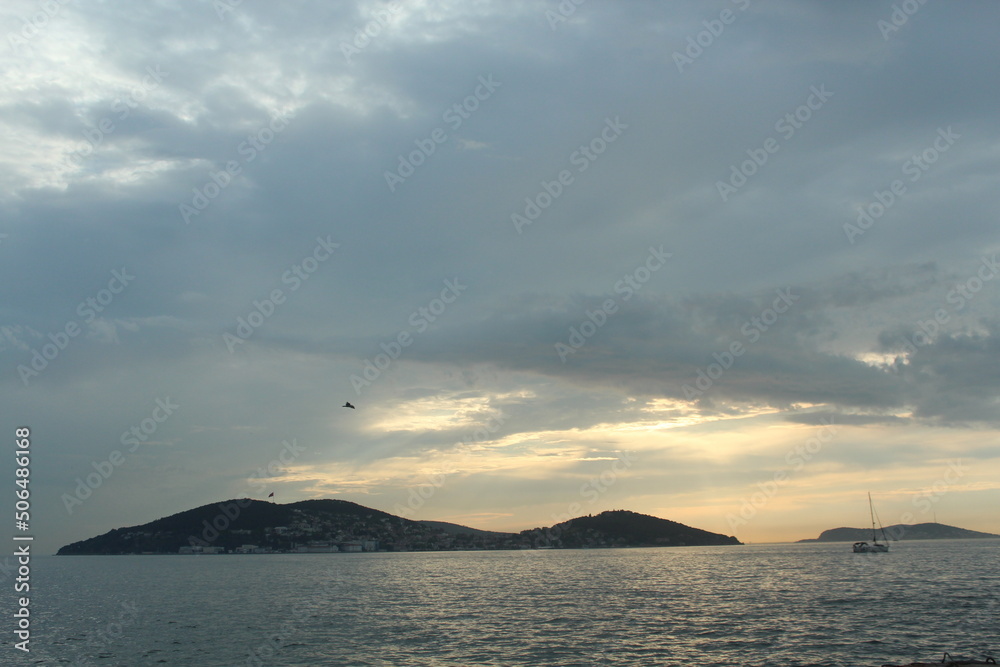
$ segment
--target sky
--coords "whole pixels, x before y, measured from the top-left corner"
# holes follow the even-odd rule
[[[229,498],[340,498],[410,518],[516,531],[612,509],[631,509],[758,543],[810,538],[831,527],[869,525],[868,491],[883,525],[932,521],[1000,534],[1000,299],[996,208],[1000,155],[995,68],[1000,7],[991,2],[645,1],[552,0],[293,3],[228,0],[133,2],[4,2],[0,56],[0,402],[9,452],[19,427],[29,428],[30,531],[40,551]],[[16,491],[16,456],[0,465],[5,487]]]

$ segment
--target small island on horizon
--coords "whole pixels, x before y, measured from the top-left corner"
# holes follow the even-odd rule
[[[888,539],[896,541],[913,540],[961,539],[981,539],[1000,538],[1000,535],[970,530],[933,522],[916,524],[897,524],[883,528],[885,535]],[[854,542],[872,539],[872,528],[864,528],[840,527],[823,531],[818,538],[802,539],[795,543],[832,542]]]
[[[621,509],[574,518],[549,527],[528,529],[517,533],[486,531],[446,522],[412,520],[343,500],[326,499],[301,501],[285,504],[243,498],[205,505],[137,526],[113,529],[107,533],[61,547],[56,555],[190,554],[255,553],[315,553],[383,551],[495,550],[740,545],[737,538],[699,529],[665,519]]]

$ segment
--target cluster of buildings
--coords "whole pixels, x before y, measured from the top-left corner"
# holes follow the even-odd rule
[[[335,543],[320,541],[312,541],[302,545],[296,545],[293,552],[300,553],[317,553],[378,551],[379,545],[378,540],[364,540],[362,541],[355,541]]]
[[[181,546],[178,553],[182,555],[219,554],[229,553],[238,554],[304,553],[366,552],[378,550],[378,540],[365,540],[359,541],[334,543],[323,541],[311,541],[305,544],[293,544],[290,550],[252,544],[243,544],[228,551],[222,546]]]
[[[218,531],[211,543],[187,540],[190,545],[180,546],[177,553],[189,555],[210,554],[331,553],[389,551],[423,551],[517,549],[532,548],[538,540],[532,535],[469,533],[446,531],[441,528],[377,513],[360,513],[309,512],[296,508],[288,519],[286,525],[232,528]]]
[[[223,547],[209,546],[181,546],[178,553],[182,555],[201,554],[218,554],[225,553],[225,549]]]
[[[228,548],[221,546],[181,546],[178,551],[180,555],[248,554],[300,553],[370,552],[379,550],[379,541],[374,539],[354,539],[343,536],[345,539],[308,539],[304,541],[292,541],[293,537],[300,540],[322,532],[318,527],[310,525],[288,527],[284,526],[264,529],[265,545],[246,543]],[[251,530],[232,530],[233,535],[251,535]]]

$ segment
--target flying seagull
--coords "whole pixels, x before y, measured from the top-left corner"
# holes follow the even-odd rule
[[[345,405],[341,406],[345,408],[357,409],[349,402],[345,402]]]

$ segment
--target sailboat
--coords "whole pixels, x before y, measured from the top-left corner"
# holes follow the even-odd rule
[[[876,533],[875,527],[876,515],[874,512],[870,491],[868,494],[870,510],[872,530],[872,542],[860,541],[853,544],[853,551],[856,553],[875,553],[888,552],[889,549],[888,540],[879,520],[879,528],[882,532],[883,542],[879,543]]]

